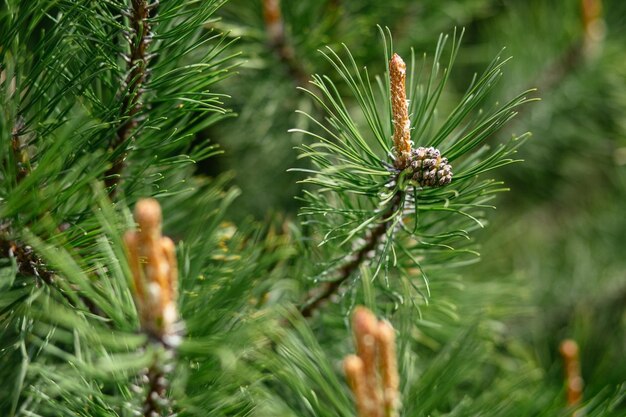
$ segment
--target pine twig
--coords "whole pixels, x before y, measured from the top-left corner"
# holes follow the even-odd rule
[[[168,385],[167,375],[171,370],[171,365],[161,363],[162,360],[157,353],[154,362],[148,370],[144,377],[147,389],[146,389],[142,412],[144,417],[153,417],[168,416],[172,415],[172,407],[167,398],[167,391]],[[164,358],[166,362],[173,358],[174,352],[171,347],[165,347],[165,351],[166,357]]]
[[[381,217],[383,221],[370,231],[365,240],[365,244],[357,251],[352,260],[341,266],[337,271],[338,276],[335,280],[324,283],[322,287],[314,289],[307,295],[306,300],[300,309],[300,313],[305,317],[311,317],[316,310],[327,300],[338,291],[341,286],[359,267],[367,258],[368,253],[376,248],[379,243],[386,234],[388,229],[393,222],[393,216],[400,206],[404,198],[404,193],[400,192],[393,197],[388,209],[383,213]]]
[[[438,187],[448,185],[452,180],[452,167],[448,164],[448,160],[435,148],[422,148],[412,149],[412,142],[410,136],[410,123],[405,83],[406,77],[406,65],[398,54],[394,54],[389,63],[391,104],[394,129],[393,137],[394,147],[394,164],[396,169],[391,182],[397,183],[401,175],[405,175],[413,181],[416,186],[427,187]],[[332,281],[325,282],[321,288],[317,288],[309,292],[299,312],[305,317],[310,317],[316,309],[339,290],[340,286],[352,275],[367,258],[368,253],[376,248],[387,232],[394,220],[394,215],[404,201],[406,191],[400,190],[394,195],[388,208],[381,216],[382,221],[368,233],[365,239],[365,244],[357,251],[352,260],[339,267],[337,273],[338,277]]]
[[[31,246],[12,239],[11,220],[4,220],[4,224],[0,224],[0,258],[15,258],[18,273],[24,275],[37,277],[36,286],[41,285],[41,281],[50,286],[55,286],[56,273],[48,268],[40,257],[36,254]],[[30,158],[28,152],[29,143],[31,138],[25,137],[25,124],[23,116],[18,115],[12,128],[10,141],[12,157],[16,165],[16,180],[18,184],[28,176],[31,172]],[[98,308],[94,302],[83,295],[79,295],[79,298],[92,314],[106,317],[104,313]],[[56,287],[62,296],[70,305],[74,305],[74,300],[66,293]],[[14,78],[9,87],[10,91],[9,95],[16,94]],[[0,85],[4,82],[5,75],[3,71],[0,75]]]
[[[28,140],[22,140],[21,137],[24,136],[25,124],[23,116],[18,114],[14,119],[14,123],[11,131],[10,144],[10,150],[16,170],[16,182],[18,183],[26,177],[30,172],[29,156],[26,150],[28,145]],[[5,86],[6,96],[9,97],[14,97],[17,92],[16,79],[15,75],[8,81],[6,70],[0,70],[0,86]]]
[[[262,0],[263,12],[264,21],[269,40],[269,44],[272,49],[286,68],[289,74],[298,86],[304,86],[308,80],[308,76],[301,64],[296,58],[294,49],[288,41],[285,31],[285,27],[280,6],[280,0]]]
[[[32,247],[10,239],[7,235],[2,234],[0,237],[0,258],[14,258],[16,262],[18,272],[24,275],[37,277],[36,286],[41,285],[41,281],[50,286],[56,288],[61,295],[70,305],[75,306],[74,300],[65,292],[56,285],[55,281],[58,277],[54,271],[48,268],[44,262],[34,251]],[[91,313],[100,317],[107,318],[103,311],[90,299],[80,293],[78,297]],[[75,290],[77,289],[74,285],[70,286]]]
[[[0,256],[3,258],[14,258],[16,261],[18,272],[25,275],[29,275],[37,277],[47,284],[52,285],[54,281],[55,274],[45,266],[44,262],[38,257],[30,246],[21,244],[8,238],[7,236],[2,235],[0,238]]]
[[[340,287],[359,267],[366,259],[369,252],[375,249],[393,222],[393,216],[404,200],[404,192],[398,192],[393,198],[388,208],[381,216],[382,220],[366,237],[364,245],[357,251],[352,260],[339,268],[336,280],[324,283],[321,289],[315,289],[308,294],[305,301],[300,309],[301,314],[305,317],[310,317],[317,308],[338,291]],[[394,140],[395,166],[400,171],[409,166],[411,155],[410,126],[405,88],[406,66],[398,54],[394,54],[389,64],[390,74],[390,88],[394,129],[393,142]],[[400,172],[396,172],[393,180],[397,182]]]
[[[130,12],[130,23],[134,37],[127,37],[130,44],[130,53],[127,57],[127,75],[122,85],[123,95],[120,116],[122,120],[110,145],[110,151],[114,152],[126,145],[138,124],[138,115],[144,106],[142,99],[145,84],[149,75],[148,65],[150,58],[148,51],[153,35],[151,31],[150,17],[151,13],[158,5],[158,0],[151,4],[146,0],[131,0],[132,6]],[[111,167],[105,172],[105,183],[111,197],[115,196],[121,180],[121,175],[124,168],[127,151],[122,151],[114,160]]]

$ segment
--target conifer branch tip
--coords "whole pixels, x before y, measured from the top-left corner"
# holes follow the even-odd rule
[[[139,114],[144,107],[142,99],[149,73],[148,64],[153,55],[148,52],[153,36],[150,18],[158,5],[158,1],[149,2],[148,0],[132,0],[129,16],[131,31],[131,35],[126,37],[130,47],[130,53],[124,57],[127,63],[127,73],[121,84],[121,104],[119,116],[121,121],[109,148],[112,153],[125,144],[131,139],[139,121]],[[105,184],[112,198],[116,195],[121,178],[126,163],[127,151],[118,154],[105,174]]]

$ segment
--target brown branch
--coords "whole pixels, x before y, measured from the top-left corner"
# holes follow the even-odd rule
[[[32,247],[10,239],[5,235],[0,236],[0,258],[16,259],[17,270],[21,275],[33,276],[37,278],[36,285],[39,286],[42,280],[46,284],[57,289],[63,298],[71,305],[75,307],[75,302],[69,295],[61,290],[55,283],[57,276],[55,272],[47,267],[43,260],[34,252]],[[90,299],[82,295],[78,295],[78,297],[91,313],[107,319],[106,314]],[[72,285],[72,288],[76,291],[76,287]]]
[[[308,80],[308,76],[301,64],[296,58],[294,49],[287,40],[284,23],[280,7],[280,0],[262,0],[263,6],[263,16],[269,40],[269,44],[271,48],[286,68],[290,76],[298,86],[302,86],[306,84]]]
[[[404,193],[397,193],[393,198],[389,207],[381,217],[383,221],[370,231],[366,238],[365,244],[357,251],[352,260],[346,263],[339,268],[337,272],[338,278],[332,281],[326,282],[319,288],[315,288],[308,293],[300,311],[303,317],[311,317],[314,312],[327,300],[338,291],[341,286],[358,268],[368,258],[368,253],[375,249],[385,234],[392,223],[393,214],[397,211],[404,198]]]
[[[53,284],[55,275],[54,272],[49,270],[40,258],[36,255],[31,247],[27,245],[23,245],[10,239],[6,236],[0,236],[0,256],[3,258],[14,258],[17,265],[17,269],[20,274],[34,276],[42,280],[47,284]]]
[[[42,281],[46,284],[56,288],[62,296],[70,305],[75,306],[75,302],[70,296],[55,285],[56,273],[48,268],[42,259],[36,254],[31,246],[12,239],[13,233],[11,230],[11,220],[6,220],[0,226],[0,258],[15,259],[18,273],[28,276],[34,276],[37,280],[35,285],[40,286]],[[11,150],[16,166],[16,182],[21,182],[31,171],[30,167],[29,156],[26,150],[29,141],[28,138],[23,139],[25,126],[23,117],[19,116],[16,121],[12,130],[11,139]],[[95,303],[90,299],[80,294],[78,297],[91,313],[105,318],[107,317]],[[60,226],[60,230],[64,226]]]
[[[123,91],[122,104],[120,110],[120,117],[122,121],[118,127],[116,134],[109,147],[111,152],[115,152],[127,144],[138,124],[137,114],[143,109],[142,97],[144,85],[147,81],[150,56],[147,51],[152,39],[151,26],[149,21],[151,12],[158,4],[158,0],[150,5],[147,0],[131,0],[132,6],[130,13],[130,21],[132,33],[127,39],[130,45],[130,54],[126,57],[128,63],[127,67],[128,73],[122,85]],[[113,197],[116,193],[119,185],[127,154],[125,149],[114,160],[111,167],[105,172],[105,184],[109,191],[109,195]]]
[[[171,415],[172,411],[171,405],[167,397],[167,392],[168,382],[164,366],[156,362],[149,368],[146,376],[148,389],[147,389],[142,411],[144,417],[167,416]]]

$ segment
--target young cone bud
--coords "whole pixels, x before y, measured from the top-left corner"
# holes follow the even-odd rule
[[[602,42],[605,36],[606,30],[606,26],[602,14],[602,0],[581,0],[581,8],[582,22],[584,30],[583,47],[583,52],[589,57],[595,57],[600,48]]]
[[[355,398],[359,417],[397,417],[400,402],[398,393],[399,383],[395,345],[395,334],[392,326],[387,322],[378,321],[372,312],[366,308],[358,306],[355,310],[353,316],[353,328],[358,356],[352,355],[347,356],[344,361],[344,370]]]
[[[427,186],[434,187],[444,186],[450,183],[452,179],[452,167],[448,162],[447,158],[441,156],[440,151],[432,147],[426,148],[420,147],[411,151],[411,160],[410,165],[413,171],[413,180],[423,187]]]
[[[349,355],[344,360],[344,371],[351,389],[354,395],[357,406],[357,409],[359,416],[369,416],[369,407],[366,406],[370,400],[368,397],[365,383],[366,381],[363,362],[360,357],[353,355]]]
[[[580,403],[582,397],[583,381],[581,375],[579,357],[579,349],[577,344],[574,340],[566,339],[560,344],[560,351],[563,358],[565,371],[567,396],[567,404],[570,406],[574,406]]]
[[[161,210],[157,201],[153,199],[144,199],[137,202],[134,215],[140,230],[127,232],[124,238],[134,283],[134,295],[142,327],[147,332],[162,339],[174,333],[174,325],[178,318],[176,306],[178,274],[174,243],[169,238],[161,236]]]
[[[367,408],[372,411],[368,415],[377,416],[381,415],[378,411],[381,396],[379,382],[376,375],[377,369],[377,336],[378,326],[376,317],[371,311],[363,307],[357,307],[353,315],[353,329],[356,341],[357,352],[362,361],[364,366],[365,384],[365,388],[367,396]]]
[[[399,406],[399,400],[398,396],[399,386],[399,379],[397,365],[395,342],[395,331],[389,322],[385,321],[378,322],[378,338],[380,361],[380,369],[382,381],[383,397],[385,408],[385,417],[397,417],[397,410]]]
[[[400,55],[394,54],[389,64],[390,78],[391,99],[394,131],[393,137],[395,156],[395,164],[396,168],[403,169],[407,167],[410,161],[411,146],[410,137],[410,122],[405,88],[406,72],[406,66]]]

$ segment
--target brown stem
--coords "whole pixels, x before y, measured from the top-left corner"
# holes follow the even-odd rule
[[[22,245],[3,236],[0,239],[0,256],[3,258],[15,258],[19,274],[36,276],[47,284],[53,284],[55,275],[52,271],[48,270],[42,261],[34,252],[30,246]]]
[[[55,282],[56,274],[46,266],[42,259],[35,253],[32,247],[12,239],[11,224],[11,220],[6,220],[0,226],[0,258],[11,259],[15,259],[18,272],[23,275],[37,277],[36,285],[40,285],[42,281],[48,285],[55,286]],[[17,172],[16,179],[19,184],[30,172],[29,157],[25,149],[29,141],[21,139],[24,134],[24,120],[21,116],[17,118],[11,134],[11,149],[16,166]],[[91,313],[103,317],[107,317],[97,306],[93,301],[82,295],[78,295],[79,298]],[[73,306],[75,301],[66,293],[60,290],[60,294]]]
[[[33,276],[42,281],[48,285],[58,288],[55,284],[56,273],[48,268],[43,261],[33,250],[31,247],[12,240],[5,236],[0,236],[0,258],[15,258],[18,272],[23,275]],[[82,295],[77,296],[92,314],[107,318],[103,311],[90,299]],[[67,294],[59,289],[60,294],[72,305],[75,306],[74,300]],[[40,285],[40,280],[37,284]]]
[[[145,398],[142,412],[144,417],[169,416],[172,412],[171,407],[167,398],[167,384],[166,373],[161,364],[155,362],[149,369],[147,375],[146,374],[148,387]]]
[[[327,300],[338,291],[340,287],[358,268],[366,259],[369,252],[375,249],[378,244],[386,233],[392,222],[393,214],[396,212],[403,200],[404,194],[400,192],[394,196],[389,207],[381,217],[384,220],[380,223],[367,235],[365,244],[358,250],[351,261],[341,266],[338,270],[338,278],[332,281],[326,282],[319,288],[315,288],[308,293],[305,301],[299,311],[303,317],[311,317],[314,312]]]
[[[143,108],[142,98],[143,88],[148,76],[148,68],[149,56],[147,51],[152,39],[151,27],[149,19],[152,10],[156,4],[150,5],[147,0],[132,0],[130,21],[133,37],[129,37],[130,53],[127,57],[128,63],[127,67],[128,73],[123,83],[122,104],[120,110],[120,117],[122,121],[118,127],[115,137],[112,141],[110,147],[111,153],[120,150],[129,140],[138,123],[137,115]],[[127,154],[126,150],[122,150],[114,160],[111,167],[105,172],[105,184],[109,191],[110,196],[115,196],[119,185]]]
[[[280,0],[262,0],[263,4],[263,15],[270,46],[275,53],[286,68],[289,74],[293,79],[297,85],[302,86],[306,84],[308,80],[308,76],[301,64],[296,58],[294,50],[287,40],[284,23],[280,7]]]

